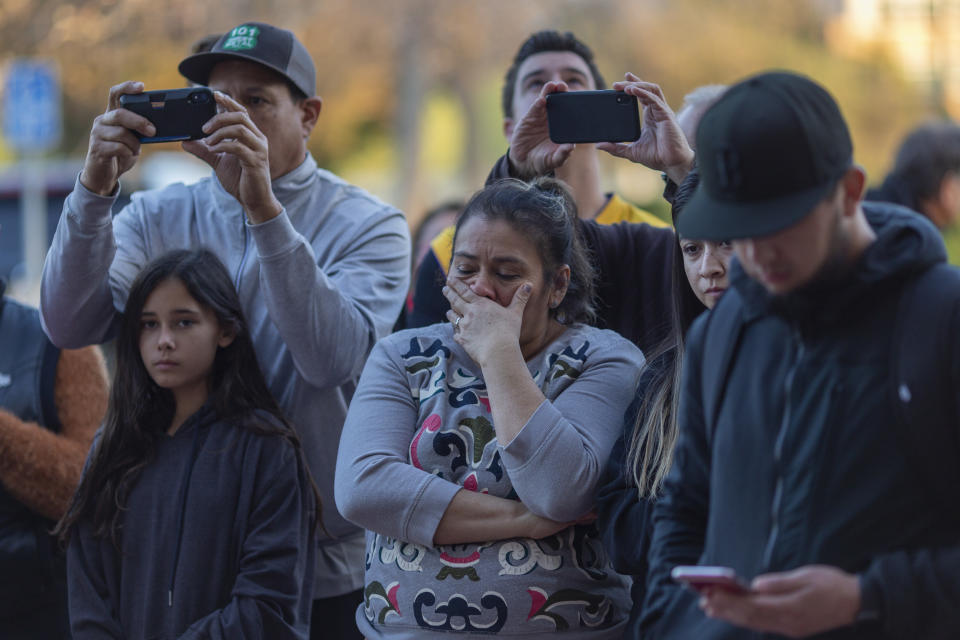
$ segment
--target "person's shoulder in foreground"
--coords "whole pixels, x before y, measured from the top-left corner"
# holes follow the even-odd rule
[[[777,71],[752,77],[733,87],[705,116],[696,139],[702,184],[678,225],[683,236],[733,240],[739,264],[734,267],[731,291],[710,315],[697,321],[690,333],[682,393],[678,452],[662,498],[656,505],[644,637],[748,638],[759,632],[797,637],[829,632],[831,638],[951,638],[960,626],[956,613],[960,548],[954,546],[960,529],[936,491],[920,500],[915,478],[926,476],[912,452],[914,436],[890,406],[893,382],[888,360],[903,284],[944,259],[934,228],[901,209],[860,205],[866,175],[852,163],[852,144],[843,117],[829,93],[809,78]],[[699,599],[669,579],[674,565],[699,564],[728,566],[750,581],[746,592],[699,586]],[[928,375],[957,376],[956,366],[946,364]],[[958,422],[953,400],[943,399],[953,429]],[[942,455],[954,468],[960,459],[955,449]],[[784,397],[770,395],[770,388],[785,389]],[[944,345],[954,355],[958,346]]]

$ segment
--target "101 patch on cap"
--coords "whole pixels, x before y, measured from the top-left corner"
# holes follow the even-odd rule
[[[222,50],[234,50],[239,51],[252,49],[257,46],[258,38],[260,31],[259,27],[248,25],[244,25],[235,28],[230,32],[229,36],[224,42],[222,46]]]

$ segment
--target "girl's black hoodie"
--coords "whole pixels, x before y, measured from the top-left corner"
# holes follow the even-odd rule
[[[73,533],[68,550],[68,582],[71,629],[75,638],[137,638],[145,640],[183,638],[306,638],[308,634],[316,546],[312,535],[313,493],[293,447],[284,437],[261,434],[219,419],[205,406],[170,436],[164,436],[157,446],[155,458],[144,468],[130,492],[121,520],[121,551],[108,539],[93,538],[89,521],[82,521]]]

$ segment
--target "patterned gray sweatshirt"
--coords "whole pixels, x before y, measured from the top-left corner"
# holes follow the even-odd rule
[[[428,629],[462,637],[561,635],[568,638],[620,638],[630,607],[627,579],[612,572],[595,524],[573,526],[545,539],[504,539],[475,544],[433,546],[434,533],[455,493],[464,489],[522,501],[531,512],[558,521],[573,520],[591,510],[598,480],[633,394],[644,356],[633,344],[613,332],[575,324],[526,364],[546,399],[507,446],[499,445],[481,370],[454,341],[449,323],[398,332],[380,341],[369,358],[348,415],[338,457],[336,492],[339,507],[348,518],[368,529],[364,603],[357,612],[358,627],[367,638],[424,638]]]

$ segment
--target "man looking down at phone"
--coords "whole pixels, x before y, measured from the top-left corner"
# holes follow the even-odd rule
[[[602,89],[607,86],[596,64],[591,49],[571,33],[545,30],[533,34],[520,46],[505,76],[502,92],[503,130],[510,147],[509,152],[498,160],[487,183],[506,177],[528,179],[551,173],[566,183],[573,193],[580,218],[593,221],[583,226],[614,225],[620,222],[645,223],[650,229],[668,227],[667,223],[629,203],[616,194],[603,192],[597,148],[592,144],[566,145],[560,154],[538,157],[529,156],[529,150],[544,140],[549,142],[545,109],[537,107],[535,121],[530,115],[531,108],[542,99],[544,85],[561,83],[571,91]],[[441,292],[450,260],[453,227],[449,227],[434,239],[417,275],[412,311],[407,326],[414,327],[443,321],[449,307]],[[608,310],[602,303],[598,311],[602,326],[617,330],[644,348],[648,340],[637,341],[638,335],[610,320]],[[657,286],[669,289],[669,260],[657,273]],[[672,246],[672,232],[661,235],[663,248]],[[664,336],[669,324],[665,319],[661,331]],[[608,274],[603,272],[599,281],[605,282]],[[687,148],[688,160],[692,162],[692,152]]]
[[[958,431],[960,424],[960,271],[945,264],[945,249],[934,227],[903,207],[861,201],[866,177],[854,163],[850,133],[834,99],[810,78],[776,71],[751,77],[732,87],[704,116],[696,136],[701,184],[678,222],[678,232],[691,238],[733,239],[734,255],[729,288],[709,315],[699,317],[688,333],[679,414],[679,440],[663,494],[656,504],[642,637],[718,639],[777,637],[936,639],[956,638],[960,623],[960,527],[955,506],[960,489]],[[674,583],[669,576],[677,565],[724,566],[748,581],[748,591],[705,585],[703,576],[688,578],[699,594]]]
[[[321,99],[316,96],[316,71],[308,52],[291,32],[261,23],[245,23],[225,33],[209,51],[188,56],[178,67],[187,80],[213,88],[220,112],[203,126],[207,138],[184,143],[182,147],[210,164],[214,176],[192,185],[176,184],[160,190],[134,194],[131,202],[111,220],[111,208],[119,190],[119,178],[134,165],[140,153],[139,135],[152,136],[156,129],[148,120],[118,106],[120,95],[145,91],[143,83],[125,82],[110,89],[107,111],[95,119],[83,169],[66,204],[43,271],[41,308],[44,326],[54,343],[65,347],[101,342],[110,337],[134,276],[151,259],[171,249],[208,246],[229,269],[239,293],[261,365],[272,393],[298,432],[324,503],[324,531],[318,555],[312,622],[313,637],[358,637],[352,613],[362,598],[363,532],[337,514],[333,498],[335,458],[346,409],[365,359],[376,340],[390,331],[408,289],[409,239],[403,213],[318,167],[305,146],[320,114]]]

